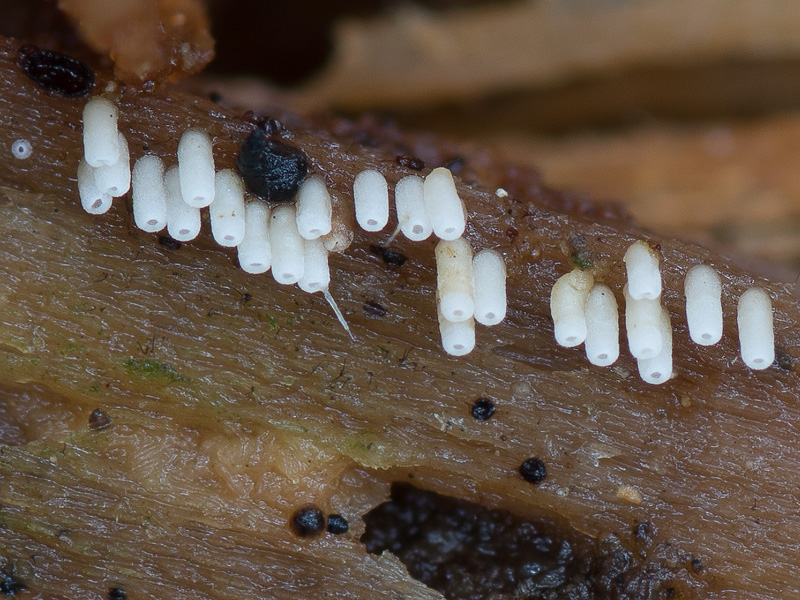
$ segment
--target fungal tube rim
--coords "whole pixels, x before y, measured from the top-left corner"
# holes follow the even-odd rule
[[[623,293],[625,300],[625,321],[628,344],[631,355],[638,359],[647,359],[657,357],[662,349],[664,341],[660,330],[661,307],[661,298],[651,299],[647,298],[641,299],[633,299],[630,295],[627,284],[623,287]]]
[[[562,276],[556,281],[551,290],[550,303],[551,315],[554,325],[554,336],[558,344],[564,347],[576,347],[585,341],[587,333],[586,316],[586,302],[594,282],[594,278],[591,272],[576,268]]]
[[[425,178],[423,186],[423,197],[427,213],[434,233],[441,239],[450,241],[461,237],[465,231],[467,218],[466,211],[463,202],[458,194],[452,174],[449,169],[442,167],[437,167]]]
[[[245,204],[245,233],[242,241],[237,247],[237,254],[240,265],[245,272],[252,274],[263,274],[271,268],[272,260],[272,254],[269,225],[271,220],[271,210],[261,201],[255,200]]]
[[[437,288],[438,306],[444,318],[452,322],[459,322],[472,318],[474,314],[474,289],[473,258],[472,249],[468,241],[464,238],[459,238],[455,240],[440,240],[435,249],[435,257],[437,273]]]
[[[457,322],[448,321],[439,309],[438,316],[442,347],[450,356],[463,356],[470,353],[475,348],[475,321],[471,317],[465,320]]]
[[[507,301],[506,280],[507,276],[505,263],[502,254],[495,250],[488,249],[478,252],[473,259],[474,314],[475,321],[486,326],[493,326],[502,322],[505,318],[507,310]]]
[[[752,287],[744,292],[740,297],[737,304],[737,323],[739,335],[741,357],[746,366],[754,370],[761,370],[769,368],[775,359],[774,325],[771,299],[767,291],[759,287]]]
[[[214,199],[209,208],[209,214],[212,234],[216,242],[224,247],[235,247],[242,243],[245,233],[244,185],[240,176],[233,169],[225,169],[216,173]]]
[[[190,128],[184,132],[180,139],[177,152],[181,191],[184,202],[188,205],[195,208],[204,208],[210,205],[214,199],[215,189],[215,169],[212,142],[208,134],[204,131],[194,128]]]
[[[722,285],[720,277],[714,269],[707,265],[699,264],[690,268],[686,275],[684,285],[687,321],[690,337],[696,344],[706,346],[713,345],[719,342],[723,333],[723,318],[721,300]]]
[[[96,168],[105,165],[113,165],[119,160],[120,152],[118,136],[118,109],[115,104],[106,98],[98,96],[90,99],[84,106],[82,115],[83,127],[84,159],[89,166]]]
[[[127,193],[130,189],[131,183],[131,172],[129,148],[126,138],[122,133],[118,133],[119,158],[114,164],[109,165],[105,165],[95,168],[95,179],[99,190],[108,194],[113,197],[120,197]]]
[[[200,210],[185,203],[181,193],[181,185],[178,165],[167,168],[164,178],[164,183],[166,190],[166,206],[167,228],[169,235],[177,241],[186,242],[193,240],[198,236],[201,228],[201,221]]]
[[[658,255],[646,242],[639,240],[629,246],[623,258],[626,265],[627,281],[630,296],[635,300],[660,298],[662,288],[662,283]]]
[[[637,359],[637,365],[641,379],[647,383],[655,385],[660,385],[669,381],[672,376],[673,370],[673,357],[672,330],[670,317],[666,308],[662,306],[660,312],[658,320],[658,326],[662,341],[661,351],[653,357],[642,359]]]
[[[299,187],[296,198],[297,226],[300,235],[307,240],[314,240],[331,232],[332,226],[332,202],[330,194],[322,177],[318,175],[312,175],[304,180]]]
[[[82,206],[87,213],[97,215],[106,213],[111,208],[112,202],[112,197],[108,194],[100,191],[96,184],[95,177],[95,169],[88,164],[84,159],[81,159],[78,166],[77,175],[78,190]]]
[[[369,232],[377,232],[382,230],[388,222],[389,212],[388,185],[382,173],[373,169],[364,169],[356,175],[353,185],[353,194],[356,220],[362,229]]]
[[[430,237],[433,231],[424,200],[424,180],[417,175],[408,175],[399,180],[394,188],[395,208],[397,213],[398,223],[401,231],[406,238],[412,241],[422,241]]]
[[[305,269],[305,254],[304,245],[305,241],[299,233],[296,222],[296,211],[294,205],[279,205],[272,210],[270,221],[270,240],[272,252],[272,274],[276,282],[283,285],[289,285],[297,283],[303,276]]]
[[[134,164],[131,177],[132,197],[132,204],[134,220],[138,228],[146,232],[153,233],[163,230],[167,225],[166,200],[166,190],[164,184],[164,167],[162,159],[158,155],[149,154],[139,158]]]
[[[615,363],[619,356],[620,349],[619,338],[619,320],[618,305],[612,290],[604,284],[596,283],[588,294],[585,311],[587,330],[585,341],[585,349],[587,358],[591,364],[598,366],[609,366]]]

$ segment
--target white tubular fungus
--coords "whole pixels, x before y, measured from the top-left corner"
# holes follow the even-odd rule
[[[206,132],[196,129],[189,129],[182,135],[177,151],[181,190],[183,199],[186,204],[195,208],[203,208],[209,206],[214,199],[215,187],[215,169],[212,150],[212,141]]]
[[[11,151],[15,158],[23,160],[29,158],[32,154],[32,144],[26,139],[22,138],[14,141],[11,145]]]
[[[96,97],[89,100],[84,107],[83,114],[83,126],[84,158],[91,167],[100,167],[104,165],[112,165],[118,161],[120,153],[117,122],[118,118],[118,108],[106,98]]]
[[[593,275],[589,272],[576,269],[558,279],[552,288],[550,301],[551,313],[554,324],[554,333],[556,341],[560,346],[571,347],[577,346],[584,342],[587,334],[586,318],[585,314],[586,302],[594,281]]]
[[[439,302],[439,308],[445,319],[454,322],[460,322],[471,318],[474,314],[473,259],[472,249],[468,241],[462,237],[452,241],[442,240],[436,245],[435,256],[437,271],[437,294]]]
[[[667,309],[661,306],[658,325],[662,341],[661,350],[656,356],[644,359],[638,359],[637,363],[640,376],[646,383],[657,385],[664,383],[671,378],[673,362],[672,357],[672,331],[670,318]]]
[[[446,319],[440,310],[438,312],[439,326],[443,349],[449,354],[453,356],[462,356],[468,354],[474,349],[475,343],[475,324],[474,319],[470,318],[459,322],[453,322]]]
[[[353,188],[356,220],[364,231],[374,232],[382,230],[388,222],[389,211],[388,186],[384,176],[376,170],[367,169],[360,172],[354,180]]]
[[[631,354],[638,359],[645,359],[657,357],[662,350],[663,342],[660,326],[661,312],[660,296],[655,299],[633,299],[630,295],[627,284],[623,290],[625,301],[625,319],[628,343]]]
[[[587,358],[591,364],[598,366],[608,366],[613,364],[619,356],[619,327],[618,306],[612,290],[604,284],[595,284],[588,295],[585,312],[587,331],[585,342],[585,349]]]
[[[490,326],[499,324],[505,318],[507,307],[506,280],[506,269],[503,257],[500,253],[494,250],[483,250],[476,255],[473,260],[474,306],[474,318],[480,324]]]
[[[188,205],[184,202],[181,192],[179,170],[178,166],[172,166],[165,173],[164,183],[166,190],[166,205],[167,227],[169,235],[177,241],[185,242],[195,239],[201,230],[201,218],[199,209]]]
[[[212,235],[217,243],[225,247],[236,247],[243,241],[245,230],[244,185],[240,176],[231,169],[225,169],[215,174],[215,186],[214,199],[209,208],[209,213]]]
[[[330,273],[328,261],[328,253],[320,239],[306,240],[304,244],[305,256],[304,255],[305,266],[303,275],[297,282],[300,289],[308,293],[313,293],[327,289],[330,282]]]
[[[661,294],[662,286],[658,254],[645,242],[640,240],[635,242],[629,247],[624,256],[627,270],[627,283],[630,295],[634,300],[647,299],[657,299]]]
[[[743,293],[739,299],[737,309],[737,321],[739,333],[740,349],[743,361],[750,369],[759,370],[768,368],[775,361],[775,351],[772,306],[771,300],[766,291],[760,288],[750,288]]]
[[[441,240],[453,240],[462,236],[466,226],[466,211],[456,189],[454,180],[450,171],[442,166],[433,170],[425,179],[423,189],[423,195],[426,208],[433,231]]]
[[[145,155],[135,162],[132,173],[132,204],[135,223],[142,230],[150,233],[161,231],[167,225],[166,202],[166,191],[164,183],[164,167],[161,158],[155,155]]]
[[[304,274],[305,266],[305,254],[304,245],[305,241],[299,234],[296,223],[296,211],[294,206],[283,205],[274,208],[271,215],[270,230],[270,239],[272,250],[272,273],[275,280],[280,284],[287,285],[297,283]]]
[[[316,239],[331,232],[332,204],[330,195],[323,179],[318,175],[314,175],[303,181],[298,190],[296,202],[297,220],[297,227],[300,234],[304,239],[311,240]]]
[[[245,232],[243,240],[237,247],[239,263],[245,272],[253,274],[263,273],[270,269],[272,261],[272,255],[269,226],[270,218],[270,209],[260,201],[254,201],[247,204],[245,210]]]
[[[700,345],[713,345],[720,341],[723,331],[723,321],[721,301],[721,279],[714,269],[706,265],[696,265],[688,271],[685,280],[686,313],[690,336],[693,341]]]
[[[423,192],[424,183],[421,177],[414,175],[409,175],[399,180],[394,189],[395,205],[400,229],[406,238],[412,241],[421,241],[427,239],[433,231],[425,205]]]
[[[125,137],[122,133],[118,133],[119,159],[113,164],[100,166],[95,169],[95,178],[98,189],[107,193],[113,197],[119,197],[125,194],[130,190],[131,180],[131,175],[130,158],[128,144]]]
[[[87,213],[92,214],[103,214],[109,210],[112,204],[112,198],[108,193],[102,192],[98,189],[95,180],[95,173],[96,169],[92,168],[85,160],[81,160],[78,167],[77,174],[77,178],[78,188],[82,206]]]

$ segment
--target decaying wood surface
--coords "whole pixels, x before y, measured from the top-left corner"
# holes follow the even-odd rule
[[[528,516],[543,515],[597,539],[613,534],[651,563],[675,570],[677,598],[786,598],[800,592],[795,550],[800,540],[798,523],[798,303],[787,287],[756,279],[700,247],[653,236],[578,196],[558,195],[543,188],[535,174],[499,163],[490,155],[422,137],[410,140],[371,122],[320,124],[277,113],[341,202],[349,206],[353,178],[363,167],[379,168],[393,184],[407,172],[393,158],[411,148],[425,155],[429,168],[461,157],[464,166],[457,183],[469,213],[468,239],[476,249],[495,247],[505,255],[509,271],[509,317],[500,327],[479,329],[475,352],[453,359],[441,350],[434,301],[433,240],[415,245],[399,239],[391,247],[409,258],[400,269],[389,269],[367,248],[387,238],[357,231],[351,247],[332,258],[333,292],[357,338],[351,342],[322,299],[238,270],[234,253],[217,247],[207,234],[174,252],[134,228],[129,207],[121,200],[102,218],[82,213],[74,176],[81,151],[81,101],[52,97],[28,80],[16,63],[16,43],[4,40],[0,54],[2,148],[21,136],[30,140],[35,153],[24,162],[8,157],[0,167],[0,375],[3,385],[0,407],[0,538],[3,558],[34,591],[48,597],[102,597],[110,582],[120,581],[143,597],[206,598],[243,597],[434,598],[438,595],[410,578],[395,558],[368,556],[358,541],[360,515],[384,499],[390,481],[413,476],[417,485]],[[612,369],[591,368],[580,349],[560,349],[553,341],[548,302],[554,279],[572,268],[575,253],[621,298],[624,249],[639,237],[659,245],[663,259],[664,299],[673,321],[676,377],[659,388],[642,383],[627,353]],[[134,158],[148,151],[174,157],[178,136],[189,126],[201,126],[214,136],[217,168],[230,167],[251,124],[211,102],[158,89],[148,95],[123,89],[113,93]],[[720,345],[702,349],[690,343],[683,314],[682,282],[686,269],[702,260],[718,268],[724,280],[725,333]],[[759,373],[744,368],[738,355],[734,308],[739,294],[753,284],[764,285],[773,297],[779,364]],[[346,515],[354,525],[353,537],[300,540],[286,526],[292,511],[308,502]],[[519,479],[517,467],[532,455],[545,460],[549,478],[537,488]],[[481,394],[496,399],[494,419],[482,424],[469,417],[471,402]],[[650,547],[636,548],[632,531],[644,520],[655,530]],[[87,416],[99,406],[113,419],[110,428],[90,430]],[[377,319],[361,310],[366,301],[381,303],[388,313]],[[498,185],[510,192],[506,199],[494,196]]]

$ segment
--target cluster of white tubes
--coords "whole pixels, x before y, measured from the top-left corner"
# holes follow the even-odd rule
[[[425,179],[416,175],[406,176],[397,182],[394,192],[399,231],[410,241],[422,241],[434,234],[442,240],[452,241],[461,237],[465,231],[467,219],[464,205],[458,194],[451,172],[443,166],[432,170]],[[367,169],[359,173],[354,180],[353,192],[356,220],[361,228],[370,233],[383,230],[389,219],[389,195],[387,182],[383,174],[375,170]]]
[[[502,255],[494,250],[483,250],[473,257],[472,248],[466,239],[460,237],[454,240],[442,240],[436,245],[435,254],[437,270],[437,305],[442,345],[447,353],[456,356],[468,354],[475,347],[475,322],[489,326],[498,324],[505,318],[507,302],[506,297],[506,269]]]
[[[131,170],[127,143],[117,127],[118,109],[109,99],[98,97],[87,102],[83,114],[84,138],[84,158],[78,167],[78,185],[83,207],[91,214],[103,214],[111,207],[111,198],[123,195],[131,188],[134,220],[139,229],[154,233],[166,229],[173,239],[183,242],[194,240],[201,231],[201,209],[208,209],[213,239],[223,247],[236,247],[241,266],[247,273],[263,273],[271,269],[275,280],[283,285],[296,284],[306,292],[327,291],[330,280],[327,251],[320,239],[331,232],[331,197],[320,176],[309,177],[300,186],[295,205],[279,206],[272,210],[259,201],[245,203],[245,189],[241,177],[232,169],[215,170],[212,142],[207,132],[191,128],[182,135],[177,152],[177,165],[166,168],[161,157],[151,154],[140,157]]]
[[[670,315],[661,302],[662,283],[657,253],[643,241],[637,241],[628,248],[624,258],[627,274],[627,282],[623,289],[625,304],[625,325],[629,350],[636,359],[641,378],[647,383],[662,384],[672,377],[672,331]],[[596,366],[610,366],[619,357],[619,319],[617,302],[611,289],[601,283],[595,283],[592,273],[577,268],[557,280],[551,291],[551,314],[553,319],[555,339],[560,346],[573,347],[584,343],[588,360]],[[699,345],[714,345],[722,338],[721,280],[714,269],[706,265],[696,265],[689,270],[685,279],[686,315],[691,339]],[[765,369],[771,365],[775,358],[772,309],[769,295],[761,288],[751,288],[740,297],[737,312],[741,356],[744,363],[752,369]]]

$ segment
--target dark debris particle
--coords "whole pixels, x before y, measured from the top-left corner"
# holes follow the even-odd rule
[[[328,533],[336,535],[341,535],[347,533],[349,530],[349,524],[346,518],[339,514],[332,514],[328,516],[327,529]]]
[[[95,77],[93,71],[85,64],[67,55],[47,50],[42,50],[34,46],[26,45],[19,49],[20,63],[26,75],[41,87],[49,91],[66,97],[73,98],[84,96],[93,88]]]
[[[319,535],[324,531],[326,523],[325,517],[320,509],[313,505],[309,505],[299,509],[292,515],[290,523],[292,531],[298,536],[303,537],[311,537]]]
[[[465,166],[466,162],[464,158],[459,157],[455,157],[448,162],[446,166],[449,171],[455,175],[460,174],[463,170]]]
[[[370,252],[381,257],[386,266],[392,268],[399,268],[406,262],[407,258],[405,255],[391,251],[382,246],[372,244],[369,248]]]
[[[10,574],[0,571],[0,595],[10,596],[14,596],[20,592],[24,591],[26,588],[24,584],[17,578]]]
[[[288,202],[293,199],[300,185],[308,173],[308,159],[303,151],[282,141],[271,139],[262,127],[257,127],[246,139],[242,145],[237,161],[239,171],[249,191],[266,201],[277,202]]]
[[[395,159],[396,163],[401,166],[417,171],[419,171],[425,168],[425,162],[421,159],[412,156],[406,155],[397,155]]]
[[[474,418],[479,421],[485,421],[491,418],[495,411],[495,405],[490,399],[483,397],[476,399],[471,409],[471,413]]]
[[[522,463],[519,469],[519,472],[522,478],[526,481],[533,484],[538,484],[544,481],[547,476],[546,467],[543,461],[538,458],[530,458]]]
[[[693,558],[690,564],[690,565],[692,569],[695,573],[700,573],[703,569],[703,564],[701,560],[697,558]]]
[[[98,408],[93,410],[89,417],[89,425],[92,430],[102,430],[107,428],[111,425],[112,421],[108,414],[100,408]]]
[[[642,521],[635,524],[634,531],[634,536],[637,543],[644,546],[648,546],[652,543],[653,535],[652,527],[649,521]]]
[[[127,593],[125,589],[118,587],[113,587],[108,589],[108,600],[127,600]]]
[[[220,104],[222,102],[223,98],[222,94],[216,91],[213,91],[209,93],[209,100],[214,103],[216,104]]]
[[[368,301],[364,303],[362,309],[364,314],[369,317],[377,318],[381,318],[385,317],[388,313],[387,309],[378,303],[373,301]]]
[[[180,241],[174,239],[169,236],[165,235],[161,235],[158,239],[158,244],[170,250],[177,250],[181,249],[182,245]]]
[[[517,229],[513,227],[509,227],[506,231],[506,235],[510,241],[514,240],[518,237],[519,233]]]

